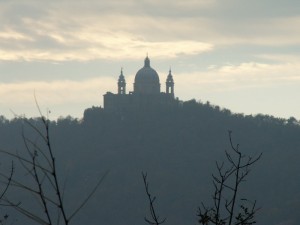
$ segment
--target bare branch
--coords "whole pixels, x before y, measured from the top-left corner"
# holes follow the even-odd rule
[[[152,197],[149,191],[149,185],[147,179],[147,173],[143,173],[142,171],[143,182],[144,182],[145,189],[149,202],[149,208],[152,220],[147,219],[146,217],[144,218],[145,220],[148,224],[157,225],[163,224],[166,220],[166,218],[165,218],[161,220],[160,221],[159,216],[157,216],[154,205],[154,201],[156,200],[156,196]]]
[[[99,187],[102,183],[106,176],[108,175],[109,171],[107,171],[101,178],[90,193],[89,194],[87,197],[76,210],[72,213],[68,219],[69,222],[80,210],[80,209],[84,207],[89,200],[94,194]]]
[[[228,131],[231,150],[231,152],[225,150],[225,154],[228,166],[227,170],[225,167],[225,162],[220,163],[216,162],[217,171],[217,175],[213,174],[212,175],[214,190],[214,194],[212,195],[213,201],[213,207],[206,207],[202,202],[202,206],[199,210],[198,216],[201,218],[197,221],[201,224],[206,225],[210,223],[217,225],[250,225],[255,223],[254,216],[257,210],[254,203],[251,208],[248,207],[243,204],[240,204],[239,209],[239,213],[236,213],[237,204],[240,202],[237,198],[240,186],[246,179],[250,172],[250,167],[261,158],[262,154],[254,158],[250,156],[243,155],[239,149],[240,145],[239,144],[235,145],[232,139],[232,132]]]
[[[50,134],[50,121],[43,116],[39,106],[35,97],[36,105],[41,117],[41,122],[42,128],[40,128],[35,124],[23,117],[23,122],[33,130],[38,137],[34,140],[26,137],[23,126],[22,129],[22,136],[24,144],[24,149],[27,154],[25,157],[18,152],[14,153],[0,149],[0,153],[5,154],[17,160],[33,182],[25,183],[20,180],[12,179],[13,170],[13,166],[11,175],[9,176],[0,172],[0,176],[6,185],[6,188],[1,196],[6,205],[13,208],[25,216],[35,221],[40,224],[45,224],[50,225],[63,223],[64,225],[68,225],[69,223],[75,216],[87,203],[102,183],[108,172],[106,172],[92,190],[76,209],[67,217],[65,205],[63,201],[65,189],[64,191],[65,183],[62,189],[59,183],[56,161],[51,143]],[[6,191],[9,186],[11,186],[24,191],[33,196],[33,198],[38,200],[37,203],[44,213],[44,218],[35,212],[35,208],[27,208],[19,203],[17,205],[7,198],[3,198]]]
[[[9,177],[8,176],[8,181],[4,190],[3,189],[1,196],[0,194],[0,198],[1,200],[7,191],[9,187],[12,180],[12,179],[14,172],[14,165],[13,160],[11,164],[11,168],[10,172],[11,170]]]

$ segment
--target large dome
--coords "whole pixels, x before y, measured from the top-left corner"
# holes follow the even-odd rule
[[[156,94],[160,93],[160,88],[159,77],[156,71],[150,67],[150,61],[148,57],[146,57],[144,67],[142,68],[136,73],[134,87],[134,93],[145,94]]]

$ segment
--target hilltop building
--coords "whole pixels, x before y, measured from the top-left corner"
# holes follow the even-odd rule
[[[170,68],[166,81],[166,92],[161,92],[161,88],[159,76],[157,72],[150,66],[150,60],[147,55],[144,62],[144,67],[139,70],[136,74],[133,86],[133,91],[126,93],[126,82],[125,77],[122,69],[117,83],[118,87],[118,93],[116,94],[108,92],[104,95],[104,109],[108,111],[121,111],[129,109],[139,110],[165,106],[173,106],[178,104],[178,99],[175,99],[174,92],[174,82],[172,74]]]

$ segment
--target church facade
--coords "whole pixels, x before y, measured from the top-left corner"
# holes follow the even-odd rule
[[[165,87],[166,92],[161,92],[161,88],[159,76],[157,72],[150,66],[150,60],[147,55],[144,62],[144,67],[139,70],[136,74],[133,86],[134,90],[128,93],[126,91],[126,82],[125,77],[122,70],[119,76],[117,84],[118,88],[118,93],[116,94],[108,92],[104,95],[104,109],[108,111],[121,111],[129,109],[139,110],[152,108],[155,107],[173,106],[178,103],[178,99],[175,99],[174,92],[174,83],[173,76],[170,69],[166,80]]]

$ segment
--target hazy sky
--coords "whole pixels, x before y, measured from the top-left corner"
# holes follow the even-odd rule
[[[161,86],[164,91],[166,77],[171,66],[175,82],[175,95],[183,100],[195,99],[204,102],[208,101],[236,112],[251,114],[263,113],[286,118],[293,116],[300,119],[300,0],[110,0],[35,0],[0,0],[0,114],[10,118],[14,115],[11,111],[28,116],[38,115],[34,100],[34,92],[43,111],[48,108],[52,111],[50,117],[54,119],[61,115],[66,116],[82,117],[85,108],[103,105],[103,95],[107,91],[116,92],[117,88],[116,83],[122,66],[127,84],[127,90],[133,90],[134,75],[143,65],[144,58],[148,52],[151,62],[151,66],[159,73]]]

